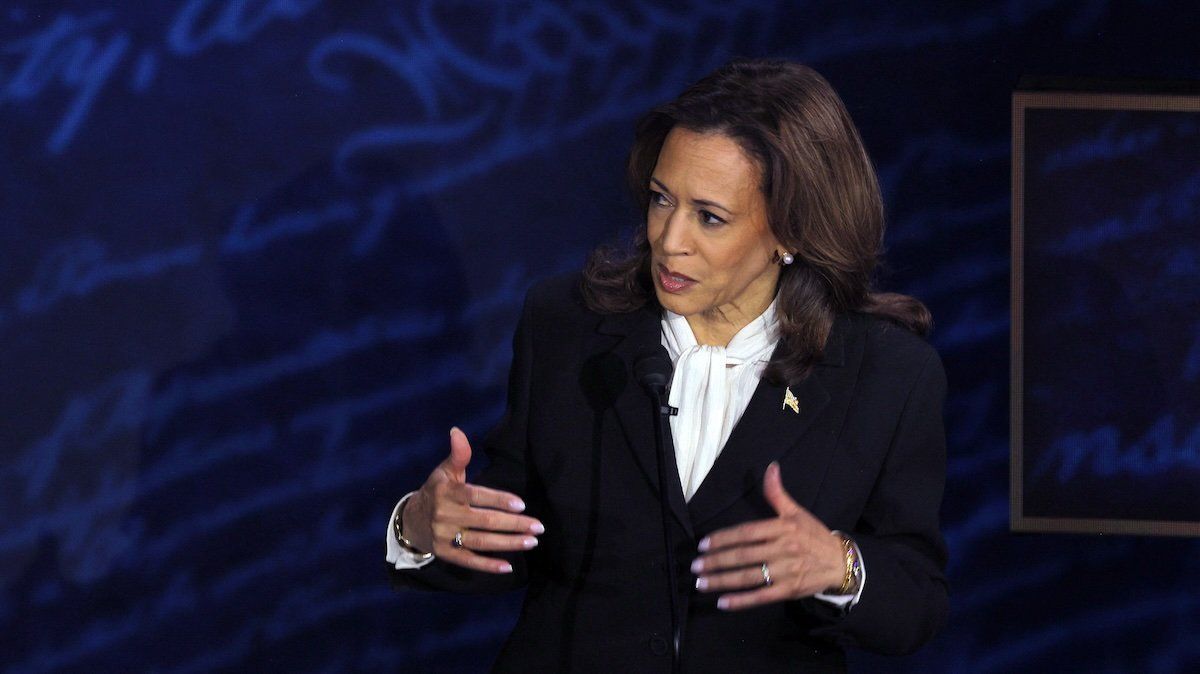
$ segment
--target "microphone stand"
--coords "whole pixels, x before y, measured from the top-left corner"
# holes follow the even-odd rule
[[[671,538],[670,505],[668,491],[668,465],[666,453],[666,445],[670,440],[668,434],[668,417],[678,413],[677,409],[670,406],[663,400],[664,387],[660,385],[647,386],[655,409],[654,420],[661,508],[666,556],[666,564],[668,577],[672,633],[672,673],[680,674],[681,623],[678,608],[678,586],[674,552]]]

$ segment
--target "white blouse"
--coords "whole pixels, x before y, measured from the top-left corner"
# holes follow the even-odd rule
[[[777,341],[777,324],[774,300],[765,311],[735,334],[726,347],[699,345],[685,317],[666,310],[662,323],[662,342],[674,365],[668,396],[669,405],[678,409],[678,414],[670,418],[675,454],[685,499],[690,500],[714,464],[737,422],[747,407]]]

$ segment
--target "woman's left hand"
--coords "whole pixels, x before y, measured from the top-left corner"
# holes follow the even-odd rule
[[[813,515],[794,501],[783,488],[778,462],[773,462],[766,470],[763,482],[764,497],[777,513],[775,518],[750,522],[714,532],[700,542],[700,551],[705,553],[692,564],[692,572],[697,575],[696,589],[706,592],[725,592],[718,600],[718,607],[727,610],[738,610],[775,602],[799,599],[841,586],[845,572],[845,559],[840,540]],[[770,585],[765,581],[769,572]]]

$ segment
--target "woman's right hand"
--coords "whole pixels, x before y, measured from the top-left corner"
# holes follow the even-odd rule
[[[523,500],[513,494],[466,483],[466,470],[471,458],[471,447],[464,433],[456,427],[450,430],[450,455],[435,468],[421,488],[405,505],[402,525],[405,536],[420,550],[433,552],[440,560],[479,571],[491,573],[512,573],[512,567],[507,561],[475,552],[516,551],[529,550],[537,545],[536,535],[544,532],[543,525],[536,519],[518,514],[526,508]],[[453,543],[460,531],[462,546],[457,548]]]

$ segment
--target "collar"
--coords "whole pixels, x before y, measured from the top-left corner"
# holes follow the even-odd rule
[[[736,362],[767,362],[778,339],[775,307],[777,300],[773,299],[766,309],[735,333],[726,346],[716,347],[703,347],[708,350],[719,349]],[[662,321],[662,326],[668,351],[673,361],[683,353],[699,346],[691,326],[686,317],[664,309]]]
[[[628,313],[603,315],[597,328],[600,334],[615,336],[641,336],[647,343],[657,343],[657,338],[661,329],[662,309],[657,302],[649,301],[640,308]],[[851,327],[851,314],[841,313],[836,315],[820,359],[818,365],[832,367],[842,367],[845,362],[844,352],[847,335]]]

